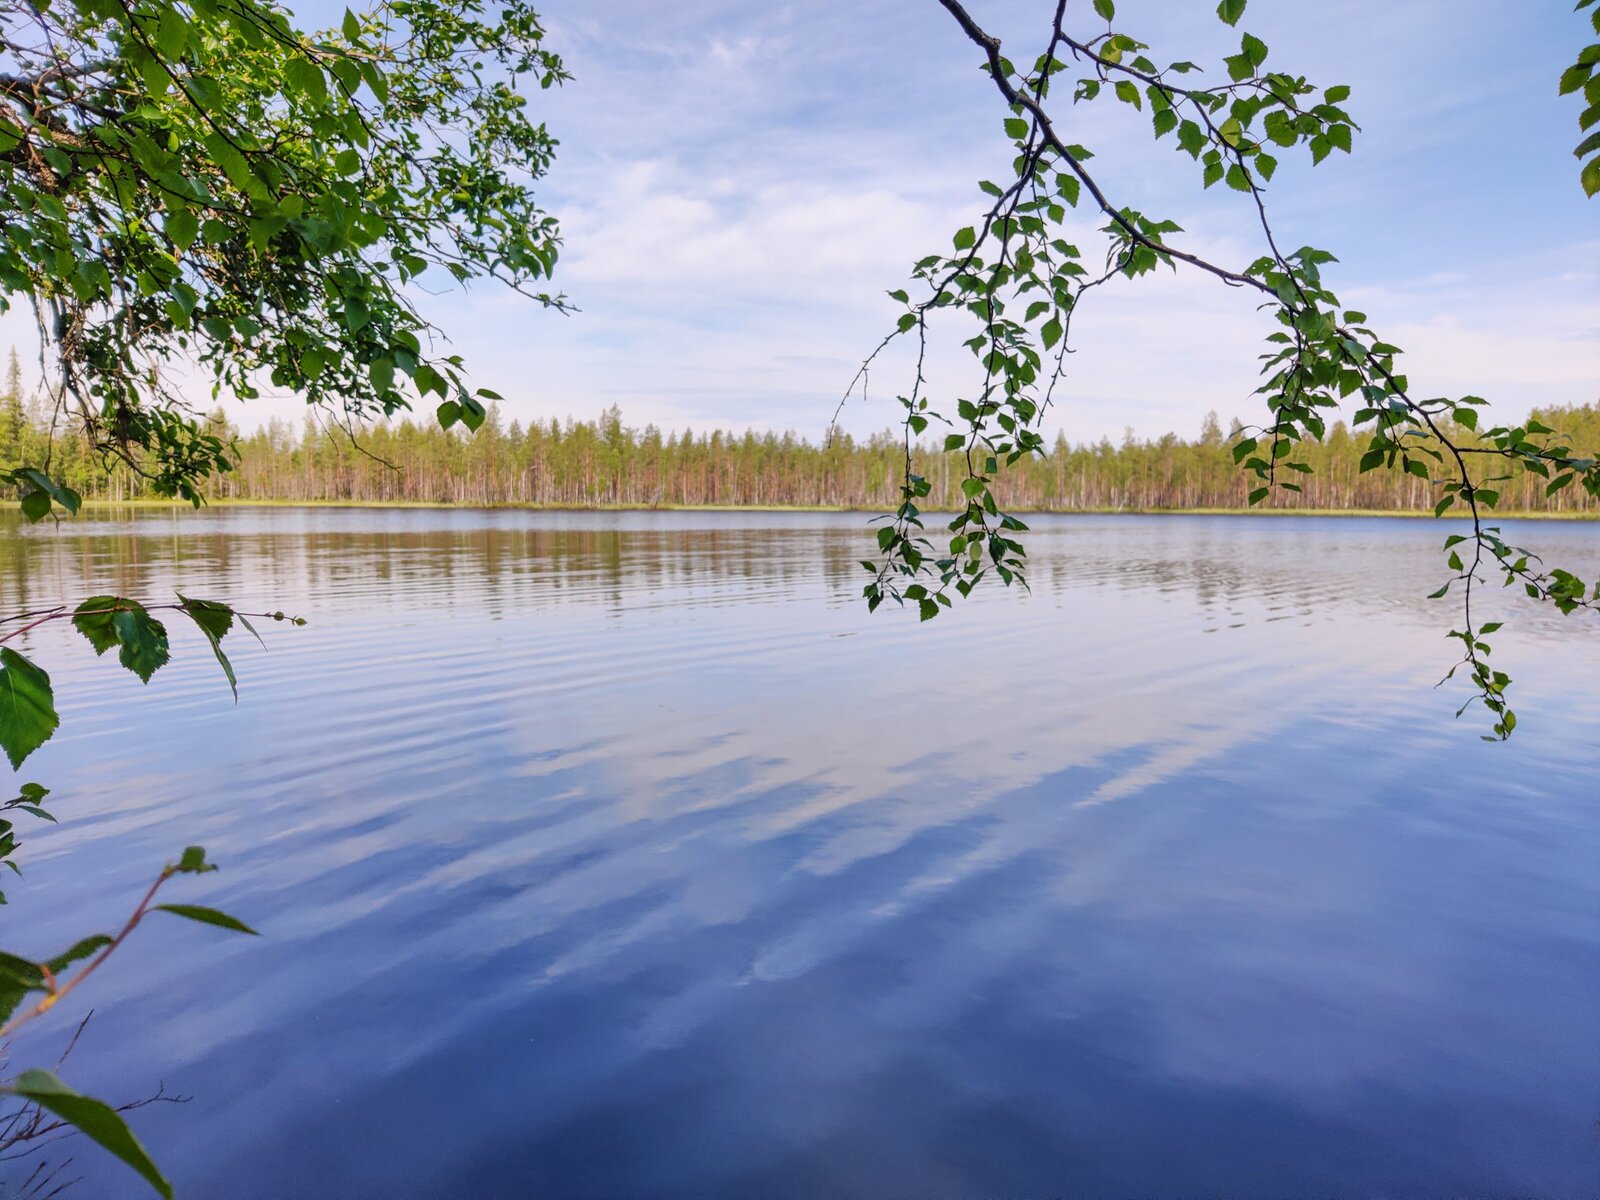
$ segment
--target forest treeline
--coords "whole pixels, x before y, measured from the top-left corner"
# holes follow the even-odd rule
[[[887,510],[897,506],[903,465],[901,436],[890,431],[860,439],[844,433],[814,443],[793,433],[668,430],[630,427],[615,406],[593,420],[508,421],[494,408],[476,434],[443,430],[424,418],[348,431],[308,419],[299,426],[279,420],[247,435],[228,430],[220,413],[211,419],[237,441],[234,471],[213,480],[208,495],[223,500],[453,503],[465,505],[630,506],[814,506]],[[1170,434],[1148,441],[1128,432],[1120,443],[1072,444],[1059,435],[1048,456],[1020,462],[1002,472],[998,501],[1011,508],[1041,511],[1246,508],[1249,483],[1233,462],[1229,433],[1211,413],[1193,441]],[[1437,496],[1426,481],[1394,471],[1359,471],[1367,440],[1338,423],[1323,442],[1301,446],[1313,474],[1294,477],[1305,489],[1301,497],[1279,492],[1269,503],[1279,507],[1411,511],[1430,511]],[[52,460],[61,479],[89,499],[127,500],[147,495],[137,474],[124,465],[109,470],[74,431],[56,431]],[[0,466],[41,461],[49,435],[46,406],[26,395],[14,357],[0,399]],[[1525,475],[1501,485],[1501,510],[1596,512],[1596,501],[1579,489],[1546,498],[1544,481]],[[919,455],[919,471],[933,487],[927,508],[959,508],[965,465],[960,455],[931,449]],[[1536,411],[1539,421],[1571,436],[1574,446],[1600,446],[1600,408],[1592,405]]]

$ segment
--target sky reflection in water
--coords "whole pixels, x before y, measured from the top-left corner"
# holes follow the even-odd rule
[[[4,534],[6,611],[100,591],[197,594],[307,614],[310,626],[264,630],[270,651],[233,639],[242,695],[237,709],[197,633],[173,627],[179,657],[145,689],[56,630],[33,642],[62,699],[63,731],[23,772],[55,788],[62,828],[31,835],[6,921],[18,949],[41,951],[123,915],[160,861],[199,841],[226,869],[182,889],[256,924],[259,942],[153,920],[94,986],[95,1019],[63,1076],[83,1088],[131,1099],[160,1079],[195,1102],[139,1113],[138,1127],[187,1196],[252,1200],[448,1197],[1600,1195],[1600,888],[1599,629],[1513,605],[1516,622],[1494,640],[1516,676],[1523,726],[1510,746],[1488,746],[1437,679],[1450,664],[1452,607],[1419,599],[1437,584],[1441,525],[1392,519],[1076,518],[1038,521],[1032,595],[994,594],[928,625],[858,607],[864,518],[813,514],[560,514],[231,509],[196,515],[143,512]],[[1600,569],[1594,527],[1544,524],[1522,532],[1564,564]],[[129,1179],[84,1149],[85,1196],[134,1195]],[[30,1063],[58,1052],[66,1018],[18,1045]]]

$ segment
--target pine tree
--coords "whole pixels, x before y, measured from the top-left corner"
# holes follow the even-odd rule
[[[0,466],[11,467],[21,466],[26,447],[27,422],[24,409],[22,376],[19,357],[14,345],[9,351],[4,392],[0,392]]]

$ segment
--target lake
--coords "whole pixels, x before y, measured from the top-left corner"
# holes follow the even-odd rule
[[[60,1075],[80,1089],[123,1102],[165,1087],[192,1100],[133,1113],[135,1128],[191,1200],[832,1197],[1600,1196],[1600,621],[1551,614],[1494,589],[1514,623],[1494,639],[1523,723],[1510,744],[1485,744],[1482,710],[1452,719],[1466,691],[1433,686],[1455,658],[1453,604],[1423,599],[1442,579],[1443,522],[1247,517],[1057,517],[1034,523],[1032,594],[995,590],[929,624],[859,603],[867,518],[849,515],[222,509],[109,511],[55,527],[4,527],[0,580],[8,613],[108,591],[160,600],[174,591],[307,616],[306,628],[259,623],[268,648],[232,635],[238,706],[198,633],[171,620],[176,659],[145,687],[60,627],[30,635],[28,651],[53,673],[63,726],[21,773],[51,786],[60,828],[29,829],[4,921],[6,949],[43,955],[124,918],[164,860],[199,842],[224,869],[173,883],[166,900],[218,905],[262,930],[253,940],[156,914],[85,989],[17,1039],[15,1065],[50,1065],[84,1012],[96,1013]],[[1600,573],[1600,526],[1552,522],[1513,529],[1557,563]],[[93,1146],[72,1145],[79,1195],[100,1199],[149,1194]]]

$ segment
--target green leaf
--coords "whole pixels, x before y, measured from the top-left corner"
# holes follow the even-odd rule
[[[327,80],[321,69],[302,53],[292,53],[283,65],[284,77],[289,87],[315,101],[326,101],[328,94]]]
[[[237,701],[237,679],[230,662],[221,647],[221,640],[232,628],[234,616],[231,606],[217,602],[191,599],[179,593],[179,597],[182,602],[182,610],[189,615],[205,636],[230,685],[235,701]]]
[[[1221,0],[1217,9],[1217,14],[1222,21],[1231,26],[1236,25],[1246,8],[1247,0]]]
[[[74,963],[89,957],[101,949],[112,944],[112,937],[103,934],[82,938],[66,951],[47,961],[46,965],[54,974],[59,975]]]
[[[197,238],[199,230],[199,221],[194,212],[186,208],[175,208],[168,213],[164,222],[165,232],[179,252],[188,250]]]
[[[1005,120],[1004,125],[1007,136],[1018,141],[1025,139],[1029,134],[1030,126],[1026,120],[1016,117],[1010,117]]]
[[[1584,64],[1580,63],[1567,68],[1560,77],[1559,88],[1559,95],[1566,95],[1582,88],[1587,82],[1594,69],[1592,64]]]
[[[44,978],[42,965],[9,953],[0,952],[0,980],[27,991],[42,988],[44,984]]]
[[[20,502],[21,511],[30,523],[35,523],[49,515],[51,508],[50,498],[45,492],[36,491],[23,496]]]
[[[116,1111],[101,1101],[80,1094],[68,1087],[49,1071],[35,1068],[21,1073],[13,1083],[13,1090],[76,1128],[136,1171],[166,1200],[172,1200],[172,1188],[153,1162],[144,1148]]]
[[[81,498],[77,492],[58,483],[43,472],[33,468],[23,467],[14,472],[35,489],[35,494],[42,493],[75,516],[81,505]]]
[[[189,31],[188,22],[182,10],[175,5],[164,5],[161,9],[155,37],[155,44],[163,59],[174,62],[180,58],[187,44]]]
[[[182,608],[207,635],[219,641],[231,630],[234,618],[233,610],[230,605],[220,602],[191,598],[179,593]]]
[[[194,874],[200,874],[214,871],[218,869],[215,865],[207,862],[205,848],[197,846],[189,846],[183,851],[179,861],[172,869],[175,873]]]
[[[13,955],[0,953],[0,1023],[9,1020],[31,991],[43,989],[43,973],[40,965]]]
[[[1600,156],[1585,164],[1581,173],[1581,184],[1587,196],[1593,198],[1600,190]]]
[[[0,647],[0,745],[14,768],[19,768],[24,760],[50,737],[59,725],[59,718],[53,706],[53,694],[48,675],[24,656],[8,647]]]
[[[89,598],[78,606],[71,623],[90,643],[98,656],[118,644],[119,640],[112,623],[117,608],[127,602],[113,596],[103,595]]]
[[[1114,0],[1093,0],[1094,11],[1101,17],[1109,22],[1114,19],[1115,11]]]
[[[373,389],[380,394],[395,386],[395,359],[387,357],[376,358],[366,366],[366,377],[373,382]]]
[[[129,605],[113,615],[113,627],[121,646],[119,662],[147,684],[153,673],[169,660],[170,654],[167,633],[164,625],[149,615],[142,606],[128,601]]]
[[[976,232],[973,227],[969,226],[961,229],[954,235],[953,243],[956,250],[966,250],[972,248],[976,243]]]
[[[461,406],[455,401],[446,400],[436,407],[436,415],[440,427],[447,430],[461,420]]]
[[[230,915],[209,907],[181,904],[155,905],[155,910],[168,912],[190,920],[208,924],[251,935],[259,936],[258,932]]]

